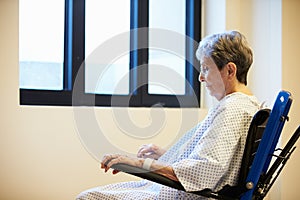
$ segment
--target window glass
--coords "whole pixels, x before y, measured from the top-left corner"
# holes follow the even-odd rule
[[[19,71],[20,105],[74,105],[74,92],[79,95],[79,105],[112,106],[150,106],[159,104],[168,107],[199,107],[199,84],[197,80],[198,74],[193,66],[200,64],[194,62],[194,43],[184,36],[188,35],[192,40],[200,41],[201,1],[163,0],[112,0],[108,1],[94,0],[19,0]],[[94,102],[89,102],[92,97]],[[189,64],[186,60],[192,61]]]
[[[20,71],[19,76],[19,84],[20,88],[32,89],[63,90],[63,79],[64,35],[64,1],[60,0],[19,0],[19,67]]]
[[[148,90],[150,94],[172,94],[181,95],[185,94],[185,83],[186,85],[185,76],[185,54],[181,56],[169,49],[154,48],[158,45],[152,45],[167,41],[159,41],[161,38],[156,35],[149,34],[149,81]],[[149,0],[149,28],[166,29],[170,31],[170,39],[167,43],[175,44],[182,47],[184,53],[185,51],[185,34],[186,8],[185,1],[179,0]],[[172,40],[174,33],[182,35],[181,39],[176,41]]]
[[[85,35],[85,93],[106,94],[129,94],[129,61],[130,37],[129,33],[130,29],[130,0],[111,0],[107,1],[91,0],[86,0]],[[121,41],[117,41],[120,35],[125,35],[125,40]]]

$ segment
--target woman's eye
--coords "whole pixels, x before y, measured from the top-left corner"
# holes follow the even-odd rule
[[[201,67],[200,70],[200,71],[202,74],[206,74],[208,72],[208,68],[204,66],[205,67]]]

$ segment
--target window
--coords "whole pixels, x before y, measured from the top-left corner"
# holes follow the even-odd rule
[[[129,34],[125,34],[126,37],[124,42],[115,44],[114,40],[114,36],[117,33],[121,34],[130,32],[130,0],[112,0],[108,1],[90,0],[86,0],[86,8],[85,17],[86,21],[85,26],[85,56],[86,60],[85,65],[85,92],[97,94],[110,94],[129,95],[129,78],[127,74],[129,73],[129,57],[130,45],[129,41],[130,39]],[[120,55],[116,55],[112,60],[106,60],[107,56],[114,55],[112,52],[106,52],[105,50],[101,45],[106,42],[110,43],[110,48],[113,52],[115,48],[119,48],[123,45],[125,52]],[[103,59],[99,58],[96,62],[97,64],[89,62],[93,59],[88,56],[95,56],[99,57],[106,57]],[[121,80],[123,82],[122,87],[117,87]],[[113,12],[109,9],[106,8],[113,8]],[[104,19],[110,19],[108,20],[102,20]],[[104,62],[101,63],[102,59]]]
[[[20,104],[25,105],[76,105],[99,106],[136,106],[199,107],[200,85],[198,81],[198,63],[194,56],[200,36],[200,8],[201,4],[200,0],[114,0],[107,1],[91,0],[64,0],[20,0],[20,59]]]
[[[63,67],[64,23],[64,2],[60,0],[47,1],[33,0],[20,0],[20,11],[19,15],[20,21],[20,28],[19,26],[20,34],[19,52],[20,74],[20,88],[27,89],[36,89],[59,90],[63,90]],[[55,15],[53,15],[53,10],[56,10]]]

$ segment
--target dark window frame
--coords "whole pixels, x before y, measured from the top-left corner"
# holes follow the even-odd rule
[[[148,49],[139,49],[130,51],[130,95],[112,95],[88,94],[84,93],[84,71],[81,66],[85,58],[85,46],[84,42],[85,36],[85,0],[65,0],[65,14],[64,75],[63,90],[60,91],[27,89],[20,89],[20,104],[23,105],[76,106],[112,106],[147,107],[155,106],[172,107],[199,107],[200,103],[200,83],[198,82],[199,68],[199,64],[194,55],[197,45],[190,43],[187,46],[187,51],[186,56],[190,56],[193,63],[186,61],[186,76],[187,80],[190,85],[186,87],[186,95],[160,95],[148,94],[148,84],[139,84],[141,81],[148,82],[148,70],[147,66],[142,68],[137,67],[148,62]],[[201,25],[201,0],[186,0],[186,35],[196,41],[200,41]],[[148,27],[148,10],[149,0],[131,0],[131,29],[137,28]],[[148,34],[138,35],[138,44],[148,42]],[[75,99],[73,89],[76,84],[76,90]],[[133,91],[136,85],[142,86]]]

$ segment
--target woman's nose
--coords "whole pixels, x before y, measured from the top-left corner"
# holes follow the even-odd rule
[[[198,82],[204,82],[205,78],[201,72],[200,72],[198,80],[200,81]]]

